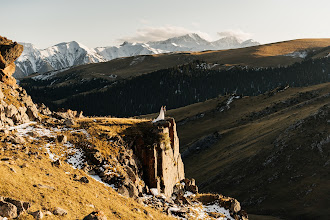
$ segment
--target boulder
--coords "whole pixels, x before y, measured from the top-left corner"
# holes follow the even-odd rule
[[[66,136],[62,134],[57,136],[57,140],[58,142],[63,144],[67,142],[67,136]]]
[[[89,183],[89,181],[87,177],[84,176],[80,178],[79,181],[80,182],[85,183]]]
[[[2,201],[0,201],[0,216],[10,218],[16,218],[17,216],[17,207],[14,205],[10,203]]]
[[[43,212],[40,210],[30,213],[34,218],[38,220],[43,218],[44,216]]]
[[[27,202],[25,202],[9,198],[5,198],[4,201],[12,204],[16,206],[17,210],[17,216],[21,216],[19,215],[23,213],[23,212],[28,211],[31,206],[31,203]]]
[[[103,212],[101,211],[95,211],[91,213],[85,217],[84,218],[83,220],[107,220],[107,218]]]
[[[62,208],[58,207],[54,208],[53,214],[56,215],[60,216],[64,216],[67,215],[67,211]]]

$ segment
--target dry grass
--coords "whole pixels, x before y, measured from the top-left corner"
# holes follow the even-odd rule
[[[219,102],[216,98],[204,104],[204,112],[203,109],[203,103],[199,103],[197,112],[193,109],[198,105],[185,106],[185,112],[205,113],[205,116],[196,120],[190,121],[183,125],[178,125],[178,134],[180,138],[180,148],[181,152],[192,143],[197,140],[216,131],[221,133],[221,139],[215,144],[206,150],[201,151],[197,154],[184,159],[186,175],[189,179],[192,177],[196,179],[197,184],[211,180],[221,182],[221,178],[215,179],[213,178],[223,172],[233,176],[222,181],[232,181],[233,185],[228,188],[216,188],[216,183],[204,186],[203,191],[216,191],[235,198],[241,201],[247,198],[251,198],[255,191],[250,191],[252,186],[256,186],[266,180],[257,179],[259,176],[253,179],[253,176],[247,176],[248,180],[241,179],[244,183],[234,181],[240,178],[239,173],[240,167],[245,166],[242,161],[246,161],[251,158],[249,165],[254,163],[253,158],[261,152],[270,152],[274,147],[274,140],[289,126],[301,119],[305,118],[314,113],[325,104],[330,103],[330,97],[324,97],[301,106],[297,104],[281,107],[280,103],[293,98],[298,98],[314,91],[318,97],[330,93],[330,83],[326,83],[309,87],[301,88],[290,88],[273,96],[263,95],[235,100],[228,111],[222,112],[213,112],[211,106],[215,106]],[[265,192],[277,198],[263,204],[262,209],[280,213],[280,207],[286,207],[286,214],[292,211],[291,215],[303,213],[302,209],[299,213],[299,207],[293,198],[286,198],[288,191],[283,189],[281,183],[270,185]],[[272,106],[277,106],[276,111],[271,112],[258,118],[248,118],[252,113],[272,108]],[[326,183],[325,177],[321,178],[318,184],[318,190],[327,192],[328,187],[323,185]],[[318,201],[323,196],[319,196],[319,192],[315,190],[308,200],[303,201]],[[168,115],[182,117],[183,113],[181,109],[167,111]],[[301,186],[312,185],[312,181],[306,177],[300,182]],[[310,213],[322,212],[323,211],[312,209],[323,205],[314,203],[309,209]],[[258,207],[252,207],[246,208],[248,213],[259,212]],[[301,146],[307,137],[301,137],[301,140],[297,140],[296,146]],[[263,176],[271,176],[275,173],[264,173]],[[317,128],[322,133],[324,128],[319,127]],[[289,186],[296,190],[296,185]],[[312,100],[312,98],[308,98],[306,101]],[[317,158],[310,159],[317,161]],[[328,211],[324,210],[323,215]],[[258,171],[258,166],[254,168]],[[230,167],[231,172],[227,172]]]
[[[9,150],[1,151],[5,147],[6,143],[1,143],[0,147],[0,159],[5,158],[11,158],[10,162],[4,161],[0,161],[0,195],[31,202],[32,204],[31,211],[35,211],[41,209],[51,210],[55,207],[61,207],[68,211],[68,215],[64,217],[58,217],[52,216],[44,219],[81,219],[94,210],[102,210],[109,219],[151,219],[151,215],[155,219],[173,219],[157,211],[139,204],[132,199],[124,197],[120,195],[112,189],[96,181],[88,176],[81,170],[74,169],[62,160],[61,168],[53,167],[47,153],[42,148],[47,142],[43,141],[27,144],[30,152],[39,152],[43,151],[40,158],[34,155],[29,156],[20,150]],[[90,141],[105,154],[113,154],[115,150],[115,146],[108,145],[104,137],[103,133],[113,136],[117,135],[134,124],[145,120],[128,119],[92,118],[81,119],[76,128],[85,128],[91,135]],[[75,174],[80,177],[85,176],[91,181],[87,184],[83,183],[74,180],[73,175]],[[63,153],[61,146],[59,143],[50,150],[57,154]],[[66,132],[71,142],[80,135]],[[53,189],[34,187],[39,184],[45,185],[55,188]],[[32,216],[25,214],[18,219],[32,219]],[[25,163],[28,167],[20,168]],[[82,141],[88,141],[85,139],[79,139]],[[11,171],[10,167],[16,171]]]

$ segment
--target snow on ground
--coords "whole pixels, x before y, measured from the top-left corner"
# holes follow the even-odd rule
[[[69,69],[70,68],[65,68],[57,71],[53,71],[45,73],[32,77],[31,78],[36,81],[37,80],[47,80],[52,78],[57,75],[57,74],[65,71]]]
[[[217,204],[211,204],[209,205],[196,206],[191,209],[197,214],[190,217],[192,217],[199,219],[209,219],[209,215],[207,213],[213,212],[216,213],[220,213],[224,215],[226,217],[220,217],[216,219],[219,220],[233,220],[235,219],[230,216],[229,210],[225,209],[226,208],[221,207]]]
[[[19,130],[20,129],[22,131],[27,127],[32,124],[36,124],[36,122],[30,122],[16,126],[12,126],[7,129],[7,130],[11,131],[9,130]]]
[[[103,182],[101,178],[97,175],[88,175],[97,181],[105,185],[114,189],[114,190],[118,190],[115,186],[114,184],[110,184]]]
[[[74,147],[74,145],[68,142],[63,145],[67,148],[67,152],[69,155],[67,158],[67,162],[72,165],[73,168],[76,169],[82,169],[83,165],[85,161],[84,156],[84,152],[80,149]]]
[[[301,58],[303,59],[307,57],[308,53],[305,51],[300,51],[302,52],[297,51],[295,52],[290,53],[283,55],[286,56],[290,56],[294,58]]]
[[[203,205],[204,211],[208,212],[212,212],[221,213],[225,215],[227,219],[231,220],[235,220],[230,216],[229,210],[225,209],[226,208],[221,207],[217,204],[214,204],[210,205]]]
[[[30,122],[21,125],[9,127],[8,131],[9,130],[16,130],[17,132],[16,134],[22,137],[28,137],[29,139],[36,140],[44,136],[55,138],[57,136],[57,132],[68,131],[66,130],[71,130],[71,132],[81,132],[85,134],[87,138],[91,138],[89,134],[85,129],[73,130],[65,128],[61,129],[55,128],[35,127],[36,122]],[[81,169],[85,161],[84,158],[84,153],[81,149],[77,148],[69,142],[63,144],[64,149],[62,150],[64,151],[62,155],[56,155],[51,151],[51,147],[55,146],[55,142],[50,142],[43,146],[48,154],[50,159],[54,161],[62,157],[67,153],[67,162],[72,165],[73,168],[77,169]]]

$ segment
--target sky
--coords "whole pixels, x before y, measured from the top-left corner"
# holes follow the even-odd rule
[[[89,47],[120,45],[124,41],[146,42],[165,39],[190,33],[196,33],[206,39],[211,41],[227,36],[237,36],[244,40],[251,38],[261,43],[267,43],[302,38],[330,38],[330,0],[202,0],[119,0],[19,0],[0,0],[1,11],[0,16],[1,21],[0,35],[19,42],[27,42],[32,43],[41,49],[54,45],[61,42],[77,41]]]

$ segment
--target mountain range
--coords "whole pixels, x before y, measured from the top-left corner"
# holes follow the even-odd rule
[[[191,33],[183,36],[175,37],[162,41],[156,41],[145,43],[137,43],[125,42],[119,46],[115,46],[99,47],[91,49],[75,41],[60,43],[45,49],[39,49],[30,43],[21,43],[24,47],[23,53],[16,61],[16,71],[14,75],[18,79],[36,72],[41,73],[89,63],[93,63],[104,62],[118,58],[140,55],[146,55],[184,51],[194,51],[217,50],[232,49],[259,45],[259,43],[251,39],[243,41],[235,37],[227,37],[211,42],[204,39],[197,34]]]

